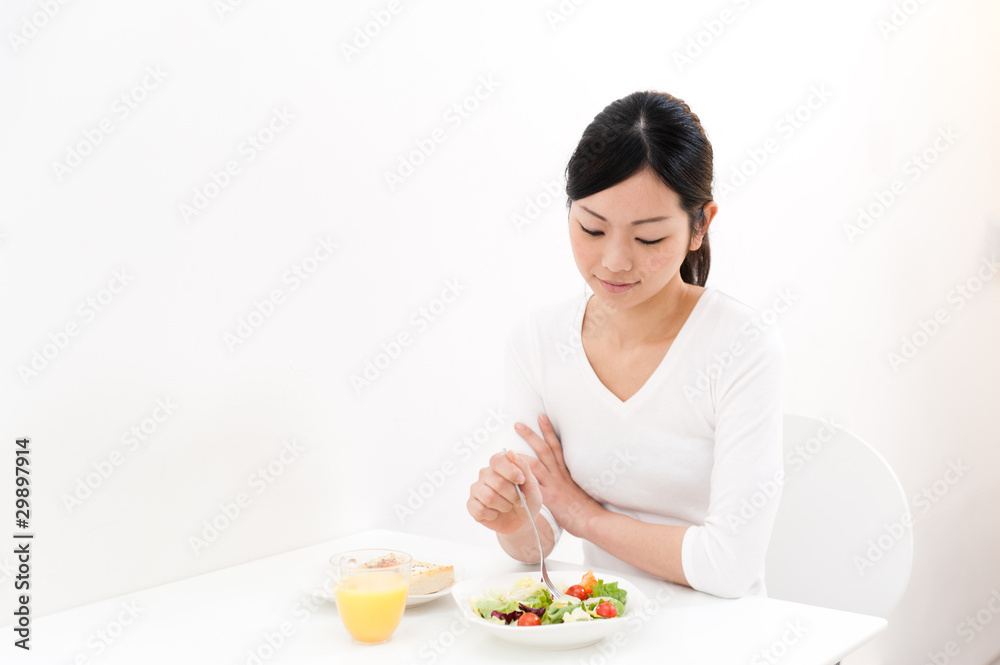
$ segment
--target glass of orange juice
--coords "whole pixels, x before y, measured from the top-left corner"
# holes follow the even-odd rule
[[[344,626],[355,642],[362,644],[380,644],[388,641],[400,622],[405,606],[409,585],[412,558],[407,553],[385,549],[359,549],[343,552],[331,557],[336,583],[334,592],[337,608]]]

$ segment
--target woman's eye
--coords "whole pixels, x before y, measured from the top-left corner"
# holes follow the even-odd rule
[[[587,228],[578,222],[582,230],[589,235],[593,237],[603,236],[605,234],[601,231],[597,231],[591,230]],[[653,240],[646,240],[639,238],[635,238],[638,242],[644,245],[654,245],[663,241],[666,237]]]

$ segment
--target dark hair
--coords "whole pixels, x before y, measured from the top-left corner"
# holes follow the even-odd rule
[[[644,168],[649,168],[670,188],[679,194],[681,208],[688,214],[692,236],[700,230],[704,213],[703,206],[712,200],[713,150],[698,118],[683,101],[666,93],[653,91],[637,91],[610,104],[602,110],[586,128],[566,168],[567,209],[573,201],[589,196],[622,182]],[[705,286],[710,266],[710,249],[706,230],[700,249],[688,252],[680,269],[681,279],[687,283]]]

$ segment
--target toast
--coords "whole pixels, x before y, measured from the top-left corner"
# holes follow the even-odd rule
[[[411,573],[409,590],[408,595],[424,595],[438,592],[453,584],[455,580],[453,566],[447,566],[417,561],[413,561],[411,565]]]
[[[404,562],[393,553],[389,553],[379,558],[371,560],[363,564],[363,568],[381,568],[394,567],[399,565]]]
[[[453,566],[447,566],[413,560],[411,564],[411,571],[408,595],[423,595],[435,593],[444,589],[453,584],[455,580]],[[382,557],[365,563],[363,567],[370,568],[392,567],[398,565],[402,562],[393,555],[389,554]]]

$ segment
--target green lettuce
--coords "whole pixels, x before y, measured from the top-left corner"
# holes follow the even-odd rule
[[[492,617],[493,611],[498,611],[505,614],[519,610],[517,600],[505,600],[507,601],[484,598],[474,602],[474,606],[479,615],[486,619],[488,619],[503,623],[503,622]]]
[[[616,608],[618,618],[624,614],[624,604],[613,597],[597,597],[595,596],[584,601],[584,606],[585,610],[596,613],[597,606],[604,602],[609,602]],[[594,618],[607,618],[598,616],[597,616]]]
[[[531,596],[520,602],[527,606],[534,608],[548,608],[552,602],[552,596],[548,589],[543,588],[535,595]]]
[[[555,607],[550,605],[547,609],[541,620],[541,625],[546,625],[556,623],[562,623],[564,615],[572,610],[581,606],[579,603],[571,603],[571,604]]]
[[[626,601],[627,591],[618,587],[618,582],[605,583],[599,579],[594,588],[592,595],[594,597],[603,596],[613,598],[623,605]],[[619,608],[619,615],[623,611]]]

